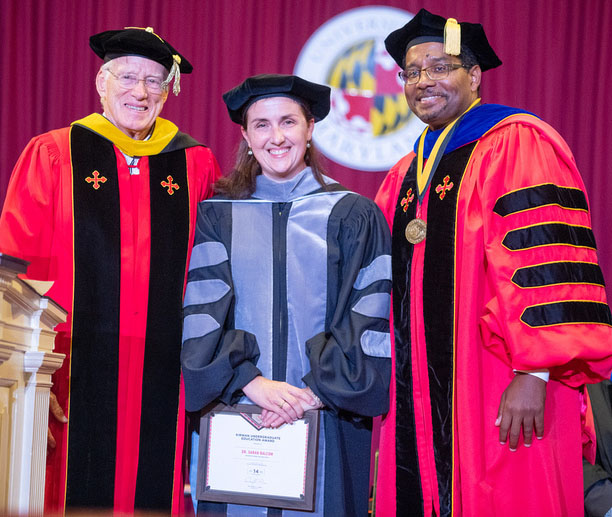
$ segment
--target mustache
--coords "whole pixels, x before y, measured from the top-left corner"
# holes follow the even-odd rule
[[[433,89],[428,89],[420,92],[417,94],[416,99],[419,100],[425,97],[437,96],[442,97],[446,97],[446,93],[445,92],[436,90],[432,88]]]

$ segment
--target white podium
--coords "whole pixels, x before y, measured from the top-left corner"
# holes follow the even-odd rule
[[[67,313],[51,299],[38,293],[32,285],[16,277],[27,271],[27,262],[0,253],[0,515],[43,515],[47,433],[49,410],[49,392],[52,385],[51,376],[62,364],[65,355],[53,352],[56,325],[66,321]]]

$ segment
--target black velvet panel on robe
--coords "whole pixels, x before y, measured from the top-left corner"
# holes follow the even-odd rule
[[[120,286],[120,217],[116,157],[112,143],[79,126],[71,128],[71,153],[73,170],[74,224],[74,290],[70,379],[70,408],[66,505],[78,507],[113,507],[114,497],[115,460],[116,448],[119,316]],[[96,183],[85,180],[96,177],[105,181],[95,188]]]

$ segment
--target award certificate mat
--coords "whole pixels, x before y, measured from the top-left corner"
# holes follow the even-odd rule
[[[254,405],[240,404],[233,406],[219,404],[211,408],[207,408],[201,413],[197,487],[196,497],[201,500],[291,509],[313,510],[319,425],[319,411],[307,411],[302,419],[275,429],[266,428],[261,425],[261,408]]]

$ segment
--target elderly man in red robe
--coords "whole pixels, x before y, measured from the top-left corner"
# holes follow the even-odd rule
[[[377,498],[377,517],[413,515],[450,516],[583,515],[581,451],[587,432],[588,402],[583,385],[608,377],[612,368],[612,321],[597,256],[584,186],[568,146],[552,128],[532,114],[505,106],[481,104],[479,94],[482,72],[501,65],[480,24],[460,23],[421,10],[408,24],[387,36],[386,48],[399,65],[409,107],[416,116],[428,125],[412,152],[391,169],[376,198],[393,229],[393,306],[395,354],[391,409],[382,426]]]
[[[172,122],[159,118],[172,82],[175,95],[180,91],[180,74],[192,72],[191,64],[151,28],[129,28],[98,33],[90,38],[91,49],[105,61],[95,79],[104,114],[92,114],[69,125],[33,138],[14,168],[0,221],[0,251],[29,261],[28,277],[56,282],[48,294],[70,311],[68,322],[57,329],[56,350],[68,356],[53,382],[59,405],[67,409],[68,425],[52,422],[57,447],[50,452],[47,473],[46,510],[61,511],[66,506],[110,508],[128,514],[139,508],[178,513],[182,489],[180,481],[184,417],[180,375],[181,311],[186,266],[194,229],[197,203],[211,195],[211,184],[219,175],[218,165],[210,150],[182,132]]]

